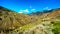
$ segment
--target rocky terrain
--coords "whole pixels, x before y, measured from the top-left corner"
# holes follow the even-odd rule
[[[50,10],[44,10],[41,12],[37,12],[29,14],[26,14],[18,13],[12,10],[10,10],[1,6],[0,7],[0,34],[60,34],[60,8],[58,8]]]

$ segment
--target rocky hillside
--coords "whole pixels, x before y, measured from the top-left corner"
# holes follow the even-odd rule
[[[58,19],[60,19],[60,8],[55,8],[57,9],[47,10],[44,11],[40,12],[42,11],[33,13],[29,14],[33,16],[35,15],[36,16],[40,16],[38,17],[43,18],[47,19],[45,18],[50,19],[55,19],[53,18]]]
[[[49,10],[45,10],[41,12],[39,12],[28,14],[24,14],[18,13],[12,10],[10,10],[1,6],[0,7],[0,34],[60,34],[60,29],[59,31],[60,27],[59,28],[60,24],[60,8]]]
[[[11,10],[9,10],[5,8],[0,6],[0,29],[3,30],[8,30],[6,29],[10,30],[8,29],[14,29],[24,25],[29,23],[34,22],[31,20],[35,18],[29,16],[29,15],[17,13]]]

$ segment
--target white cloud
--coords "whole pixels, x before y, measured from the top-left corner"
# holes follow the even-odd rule
[[[34,10],[36,9],[31,9]]]
[[[27,9],[23,10],[20,10],[19,14],[20,13],[28,13],[30,11]]]
[[[22,13],[24,12],[20,12],[18,13]]]
[[[50,10],[52,9],[48,7],[44,7],[46,8],[43,8],[43,10]]]
[[[22,10],[25,12],[29,12],[27,8],[26,10]]]
[[[31,11],[37,10],[35,9],[31,9]]]

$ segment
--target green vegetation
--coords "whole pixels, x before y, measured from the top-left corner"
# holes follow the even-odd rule
[[[60,34],[60,21],[54,21],[53,26],[53,27],[52,31],[56,34]]]

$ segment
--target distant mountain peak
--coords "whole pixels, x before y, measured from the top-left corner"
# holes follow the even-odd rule
[[[60,9],[60,8],[56,8],[59,9]]]
[[[55,8],[57,9],[46,10],[34,12],[29,15],[40,15],[51,13],[52,14],[56,13],[54,14],[58,13],[56,14],[60,13],[60,8]],[[49,15],[50,15],[51,14],[49,14]]]
[[[5,7],[1,6],[0,5],[0,10],[5,9],[7,9]]]
[[[0,9],[5,7],[0,6]]]
[[[9,12],[13,12],[13,10],[8,9],[2,6],[0,6],[0,11]]]
[[[5,10],[9,10],[8,9],[2,6],[0,6],[0,10],[7,11]]]

